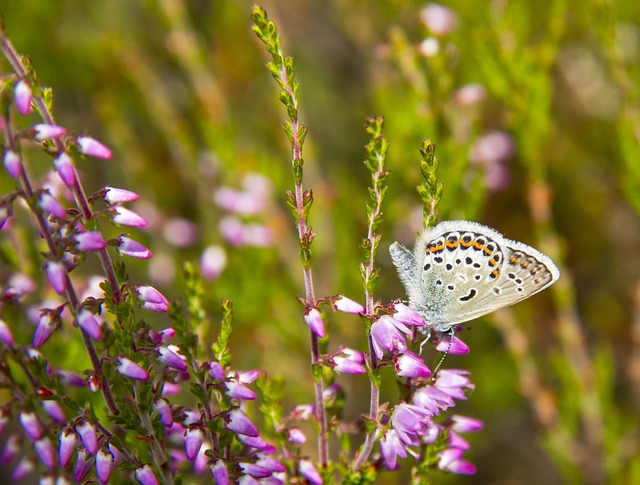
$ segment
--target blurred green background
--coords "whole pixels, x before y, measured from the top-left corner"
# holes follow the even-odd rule
[[[272,1],[261,2],[278,27],[285,51],[295,59],[302,121],[310,128],[304,150],[305,186],[315,191],[310,223],[318,235],[312,247],[316,296],[343,294],[362,302],[358,246],[366,231],[365,205],[369,176],[363,165],[365,116],[384,115],[390,172],[379,264],[382,269],[377,296],[384,302],[405,297],[386,250],[395,239],[410,245],[423,224],[416,187],[420,182],[418,146],[424,137],[436,142],[444,191],[440,218],[478,220],[548,253],[562,268],[562,280],[553,288],[496,316],[473,322],[462,337],[472,348],[469,356],[449,356],[445,366],[469,369],[477,389],[454,411],[484,420],[486,429],[468,438],[473,445],[467,457],[479,467],[474,478],[434,475],[435,483],[600,483],[637,478],[640,338],[640,221],[640,120],[638,98],[640,47],[640,3],[619,1],[447,1],[456,21],[445,34],[424,22],[424,2],[344,0]],[[267,56],[251,30],[249,1],[112,0],[108,2],[1,0],[6,31],[19,51],[30,56],[42,84],[53,86],[56,121],[71,130],[90,134],[114,149],[113,161],[86,161],[79,167],[88,192],[110,185],[136,191],[142,199],[131,207],[151,220],[149,229],[129,232],[155,253],[151,262],[126,261],[134,280],[151,282],[172,299],[182,296],[180,269],[183,260],[198,261],[205,246],[217,243],[226,249],[227,269],[207,289],[211,319],[218,318],[220,297],[234,300],[233,366],[238,369],[261,368],[286,382],[286,407],[313,401],[308,362],[308,335],[296,295],[304,294],[294,225],[284,202],[284,192],[292,188],[290,149],[280,126],[286,116],[277,99],[277,88],[264,66]],[[241,219],[270,227],[275,241],[267,247],[235,246],[224,240],[219,223],[229,214],[213,202],[216,189],[225,185],[239,189],[247,173],[260,173],[270,179],[273,189],[263,212]],[[328,312],[329,350],[342,344],[365,349],[361,320]],[[368,383],[363,377],[338,377],[348,394],[347,417],[354,420],[368,409]],[[170,236],[176,218],[191,221],[197,237],[183,246]],[[384,473],[379,483],[404,483],[408,476]],[[391,378],[383,391],[383,401],[397,397]],[[13,187],[3,172],[0,183],[4,193]],[[48,170],[50,161],[42,158],[39,170]]]

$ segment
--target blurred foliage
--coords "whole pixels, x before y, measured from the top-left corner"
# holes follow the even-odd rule
[[[421,2],[344,0],[284,2],[262,1],[296,63],[301,119],[308,128],[304,185],[314,189],[315,202],[309,221],[318,235],[313,244],[316,296],[343,294],[362,301],[358,246],[366,231],[367,170],[363,165],[366,115],[383,115],[389,147],[387,163],[391,171],[380,255],[379,297],[385,302],[403,296],[385,249],[396,239],[409,244],[422,225],[422,208],[415,187],[421,182],[419,144],[428,136],[436,145],[444,191],[439,207],[441,219],[464,218],[478,220],[546,252],[562,266],[563,276],[557,287],[498,315],[496,329],[478,321],[463,336],[472,348],[471,356],[450,356],[447,366],[470,368],[477,389],[460,412],[485,420],[486,430],[471,437],[472,456],[480,472],[464,483],[498,483],[627,482],[640,479],[638,448],[639,350],[640,166],[638,85],[640,81],[640,4],[620,1],[453,1],[446,4],[458,15],[456,29],[437,39],[437,52],[424,56],[428,31],[420,20]],[[7,0],[0,3],[7,31],[18,51],[29,55],[43,85],[53,86],[56,121],[72,130],[82,128],[114,149],[114,161],[87,161],[80,168],[89,191],[108,185],[134,190],[143,196],[134,208],[153,222],[139,239],[155,253],[152,262],[126,262],[133,279],[148,280],[176,299],[184,295],[179,276],[182,261],[197,260],[205,245],[223,242],[218,224],[225,213],[212,202],[213,190],[224,185],[238,187],[246,172],[268,175],[275,195],[264,216],[278,239],[271,248],[227,246],[228,269],[204,291],[204,304],[212,320],[219,321],[221,297],[234,301],[233,364],[238,368],[263,368],[272,376],[282,376],[290,404],[312,401],[312,381],[306,365],[308,338],[297,296],[304,292],[295,231],[283,198],[292,185],[289,150],[275,88],[264,65],[267,57],[251,30],[247,1],[114,0],[107,2]],[[515,153],[505,164],[510,180],[501,190],[491,190],[485,165],[470,162],[469,152],[479,136],[492,131],[505,131],[514,139]],[[341,344],[365,348],[360,321],[345,315],[326,315],[333,347]],[[167,219],[183,217],[198,225],[198,243],[186,249],[173,246],[162,231]],[[347,411],[354,419],[367,408],[368,382],[358,377],[340,378],[347,391]],[[473,82],[484,86],[486,99],[467,106],[456,100],[456,90]],[[85,359],[79,351],[60,348],[60,359]],[[7,192],[14,186],[5,174],[0,175],[0,191]],[[390,381],[383,389],[383,402],[396,393]],[[214,334],[201,336],[205,348],[217,339]],[[458,477],[437,477],[439,481],[463,482]],[[39,267],[26,267],[40,281]],[[392,484],[399,476],[382,474]],[[25,240],[25,253],[36,249]],[[534,375],[541,386],[530,386]]]

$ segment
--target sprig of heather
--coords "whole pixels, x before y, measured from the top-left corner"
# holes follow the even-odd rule
[[[318,435],[318,451],[319,461],[323,469],[327,467],[329,460],[327,433],[327,420],[323,398],[324,388],[320,363],[319,338],[324,337],[324,327],[317,309],[311,266],[311,244],[315,235],[307,220],[313,200],[313,194],[310,189],[304,190],[302,185],[303,167],[302,149],[307,131],[305,126],[298,119],[298,99],[297,94],[299,86],[296,80],[292,57],[285,56],[281,46],[281,41],[274,23],[270,21],[264,9],[254,6],[251,12],[251,17],[254,23],[253,29],[264,45],[272,60],[267,63],[268,68],[280,89],[280,100],[286,108],[288,119],[283,125],[292,149],[292,170],[294,181],[294,190],[287,193],[286,200],[296,222],[300,247],[300,257],[303,270],[305,291],[305,322],[310,326],[311,356],[314,376],[315,412],[320,428]]]
[[[418,192],[423,205],[424,221],[424,227],[429,228],[435,226],[438,220],[437,207],[441,198],[443,189],[443,184],[437,181],[437,171],[439,167],[440,161],[435,155],[435,145],[431,140],[425,139],[422,143],[420,150],[421,157],[420,170],[425,182],[418,186]]]

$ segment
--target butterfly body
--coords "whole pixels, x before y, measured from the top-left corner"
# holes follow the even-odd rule
[[[396,242],[390,246],[391,257],[409,297],[409,306],[421,314],[427,323],[429,331],[441,333],[449,332],[456,325],[482,316],[500,308],[514,304],[552,285],[559,278],[559,270],[550,258],[528,245],[508,239],[497,231],[481,224],[468,221],[444,221],[420,234],[412,251]]]

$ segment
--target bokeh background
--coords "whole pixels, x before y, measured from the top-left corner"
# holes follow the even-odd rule
[[[469,458],[479,469],[472,478],[434,474],[434,483],[627,483],[640,478],[638,415],[640,391],[640,147],[638,91],[640,56],[640,4],[616,0],[554,1],[461,0],[443,3],[449,10],[428,10],[423,2],[388,0],[267,1],[260,2],[279,28],[285,51],[295,59],[302,120],[310,130],[304,149],[305,186],[315,193],[309,221],[318,235],[312,246],[316,296],[343,294],[362,302],[358,246],[366,231],[366,201],[369,176],[363,165],[366,116],[384,115],[390,173],[379,259],[381,274],[377,296],[384,302],[405,297],[386,250],[395,239],[410,245],[423,223],[416,186],[421,183],[418,148],[423,137],[435,141],[444,191],[440,207],[441,218],[478,220],[549,254],[561,266],[561,281],[551,289],[510,309],[471,323],[462,337],[472,349],[468,356],[449,356],[445,366],[468,369],[477,388],[455,412],[484,420],[486,429],[470,437]],[[71,130],[92,135],[114,149],[112,161],[86,161],[80,168],[88,192],[109,185],[137,191],[142,197],[132,208],[150,220],[149,228],[131,233],[155,253],[151,262],[126,262],[133,279],[151,282],[172,299],[184,295],[180,273],[183,261],[200,261],[206,248],[214,247],[214,261],[227,260],[223,272],[208,283],[208,311],[215,322],[222,296],[234,301],[233,367],[262,369],[284,381],[287,407],[312,401],[307,329],[302,323],[302,276],[294,225],[283,198],[292,185],[289,147],[280,125],[286,116],[277,98],[278,90],[264,65],[268,57],[251,29],[249,1],[112,0],[108,2],[1,0],[5,28],[19,52],[29,55],[41,83],[53,87],[56,121]],[[363,327],[359,318],[328,313],[329,350],[342,344],[364,349]],[[347,393],[347,418],[354,420],[368,409],[368,383],[363,377],[339,377]],[[219,201],[230,189],[259,196],[259,205],[243,214]],[[407,474],[383,474],[379,483],[406,483]],[[391,377],[383,389],[383,402],[398,396]],[[50,168],[50,161],[33,151],[43,173]],[[0,176],[3,194],[14,187],[4,172]],[[215,333],[200,336],[212,342]]]

